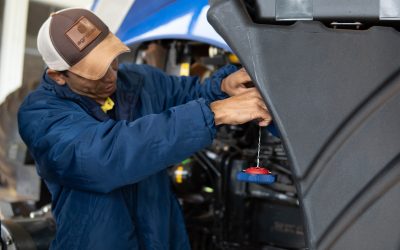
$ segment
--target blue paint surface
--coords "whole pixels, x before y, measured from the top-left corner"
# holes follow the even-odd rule
[[[192,40],[206,43],[229,50],[231,50],[223,40],[210,25],[207,20],[205,14],[208,7],[208,0],[136,0],[132,6],[116,34],[122,41],[129,45],[137,44],[142,42],[161,39],[177,39]]]

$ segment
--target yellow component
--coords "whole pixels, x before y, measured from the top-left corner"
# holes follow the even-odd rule
[[[212,193],[215,191],[210,187],[204,187],[203,190],[204,192],[208,193]]]
[[[113,100],[110,98],[108,96],[105,102],[101,107],[102,110],[104,110],[102,111],[106,113],[108,110],[112,110],[114,106],[114,104]]]
[[[183,166],[178,166],[176,170],[175,169],[175,174],[176,182],[178,183],[182,183],[182,181],[183,177],[182,179],[183,171]]]
[[[231,54],[228,55],[228,58],[231,64],[232,63],[239,64],[240,62],[237,56],[236,55],[231,53]]]
[[[186,62],[185,63],[181,63],[180,68],[180,75],[183,76],[189,76],[190,72],[190,64]]]

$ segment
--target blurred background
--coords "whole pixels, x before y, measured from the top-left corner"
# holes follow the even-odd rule
[[[4,201],[11,202],[25,200],[30,201],[39,199],[40,182],[36,174],[33,163],[30,159],[27,159],[26,149],[18,134],[17,129],[16,116],[19,105],[25,95],[37,85],[43,73],[45,66],[37,49],[36,42],[37,34],[42,23],[48,18],[49,14],[62,8],[73,7],[83,7],[90,8],[93,0],[66,0],[62,1],[50,0],[0,0],[0,118],[0,202],[3,202],[2,208],[1,212],[7,211],[7,207],[4,203]],[[23,167],[24,163],[26,165],[33,165],[30,167]],[[20,180],[17,185],[16,179]]]

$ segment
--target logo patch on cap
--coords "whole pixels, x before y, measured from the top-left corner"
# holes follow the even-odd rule
[[[101,30],[91,23],[87,18],[82,16],[66,33],[66,35],[81,52],[84,48],[85,48],[94,40],[101,34]]]

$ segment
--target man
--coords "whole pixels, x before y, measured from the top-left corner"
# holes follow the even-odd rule
[[[190,249],[179,204],[171,190],[166,168],[182,160],[211,143],[216,133],[216,124],[239,124],[258,119],[260,126],[267,126],[271,118],[256,88],[247,89],[244,85],[251,80],[244,70],[237,70],[232,66],[221,69],[200,85],[197,78],[169,76],[160,71],[145,65],[118,65],[117,55],[130,50],[113,35],[99,18],[89,11],[82,9],[66,9],[53,14],[42,26],[38,35],[38,49],[48,67],[42,79],[41,86],[26,98],[19,111],[19,130],[37,164],[38,173],[45,181],[52,195],[52,211],[57,224],[57,234],[52,243],[52,249]]]

